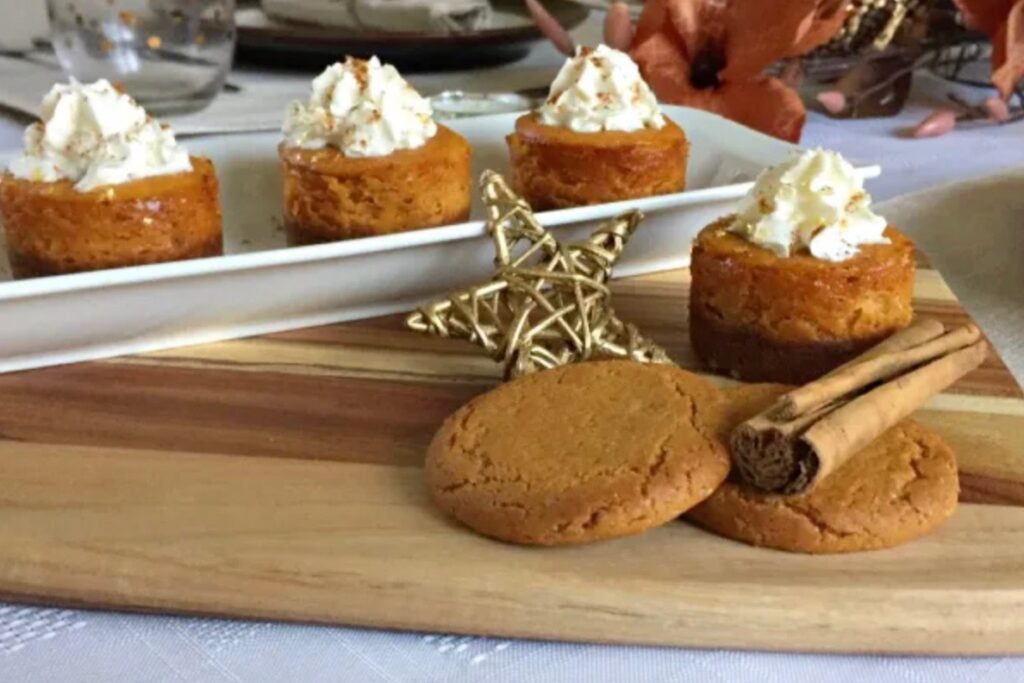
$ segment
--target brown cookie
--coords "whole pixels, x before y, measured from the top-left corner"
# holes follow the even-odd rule
[[[578,543],[637,533],[667,522],[707,497],[725,479],[729,468],[728,454],[704,418],[712,416],[722,393],[700,377],[672,366],[645,365],[629,361],[603,361],[581,363],[529,375],[500,386],[463,406],[446,420],[428,448],[425,469],[427,484],[439,508],[481,534],[516,543],[548,545]]]
[[[792,496],[766,494],[730,479],[707,500],[689,512],[687,518],[720,535],[754,545],[807,553],[833,553],[885,548],[903,543],[933,531],[953,513],[958,499],[958,476],[954,453],[939,436],[909,419],[895,426],[808,493]],[[727,390],[716,414],[716,428],[721,438],[736,425],[768,407],[787,388],[777,385],[750,385]]]

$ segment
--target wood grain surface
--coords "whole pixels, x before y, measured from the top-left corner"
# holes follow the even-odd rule
[[[900,548],[846,556],[810,557],[749,548],[677,522],[639,537],[558,550],[518,548],[479,538],[439,515],[426,500],[419,469],[425,447],[444,416],[497,381],[500,369],[468,344],[420,337],[404,330],[398,316],[0,377],[0,593],[14,599],[133,609],[215,614],[466,633],[606,642],[826,651],[953,653],[1024,653],[1024,395],[996,356],[918,413],[955,447],[960,461],[964,504],[938,534]],[[696,368],[686,333],[687,270],[615,282],[616,310],[666,347],[682,366]],[[915,298],[918,312],[956,324],[967,317],[936,271],[919,270]]]

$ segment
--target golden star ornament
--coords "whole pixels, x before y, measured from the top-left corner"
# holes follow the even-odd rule
[[[563,245],[537,221],[528,204],[513,192],[501,175],[489,170],[481,177],[482,193],[487,212],[487,229],[495,244],[495,273],[491,280],[416,310],[405,320],[409,329],[441,337],[465,339],[483,347],[493,359],[504,364],[506,380],[535,371],[595,358],[623,358],[645,363],[672,363],[663,349],[643,336],[634,325],[619,320],[611,305],[611,294],[607,285],[613,266],[642,219],[640,211],[630,211],[605,222],[585,241]]]

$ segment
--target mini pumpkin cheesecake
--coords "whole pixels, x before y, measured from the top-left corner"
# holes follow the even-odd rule
[[[691,260],[690,335],[694,351],[711,369],[743,380],[802,384],[821,376],[911,323],[915,264],[912,241],[870,210],[870,199],[852,166],[833,151],[809,151],[762,173],[750,194],[742,201],[738,215],[725,217],[704,229],[695,240]]]
[[[430,103],[413,89],[391,65],[382,65],[375,57],[367,61],[349,58],[344,62],[332,65],[313,81],[309,103],[294,102],[289,109],[284,127],[286,138],[279,146],[283,187],[284,223],[291,243],[299,245],[386,234],[455,223],[469,219],[471,150],[466,140],[433,120]]]
[[[216,255],[222,252],[221,220],[216,173],[210,160],[188,155],[168,128],[151,119],[132,99],[102,80],[89,84],[56,85],[42,101],[41,121],[30,126],[25,133],[25,149],[0,178],[0,212],[14,277],[21,278],[130,266]]]
[[[635,63],[627,54],[602,45],[595,48],[581,48],[565,64],[552,85],[546,103],[535,112],[520,117],[507,141],[511,155],[513,184],[533,208],[540,210],[593,204],[683,191],[689,143],[680,127],[664,117],[651,90],[643,80]]]

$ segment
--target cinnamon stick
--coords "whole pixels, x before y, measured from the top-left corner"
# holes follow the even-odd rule
[[[922,363],[976,343],[980,338],[980,331],[974,325],[968,325],[919,345],[891,352],[874,353],[868,352],[856,362],[782,397],[777,405],[775,416],[779,419],[790,419],[825,405],[839,397],[878,381],[888,379]]]
[[[834,375],[853,365],[886,353],[905,350],[932,340],[945,333],[945,328],[943,324],[934,318],[924,318],[918,320],[872,347],[859,356],[830,372],[826,376]]]
[[[885,431],[910,415],[932,396],[955,382],[967,373],[981,365],[988,352],[987,343],[981,341],[954,352],[879,387],[853,400],[809,427],[800,440],[816,455],[819,462],[819,478],[826,477],[851,455],[860,451]]]
[[[820,379],[828,378],[843,372],[852,366],[890,352],[900,352],[930,341],[944,334],[946,329],[937,319],[925,318],[920,320],[892,335],[869,349],[857,357],[838,367]],[[785,416],[792,411],[786,401],[787,396],[782,396],[768,412],[778,419],[786,420]],[[793,431],[791,427],[785,431]]]
[[[770,491],[784,491],[794,482],[802,482],[813,474],[809,469],[809,461],[805,458],[795,456],[792,452],[796,440],[812,425],[830,412],[831,406],[790,421],[775,422],[765,414],[759,415],[738,426],[731,435],[730,449],[733,454],[733,461],[742,478],[760,488]]]
[[[936,323],[923,323],[910,328],[875,347],[853,361],[820,379],[788,394],[766,411],[742,424],[733,432],[730,442],[734,462],[741,477],[753,485],[766,491],[789,494],[802,492],[817,484],[889,428],[908,416],[935,394],[946,388],[982,363],[989,349],[973,324],[942,334],[943,328]]]

